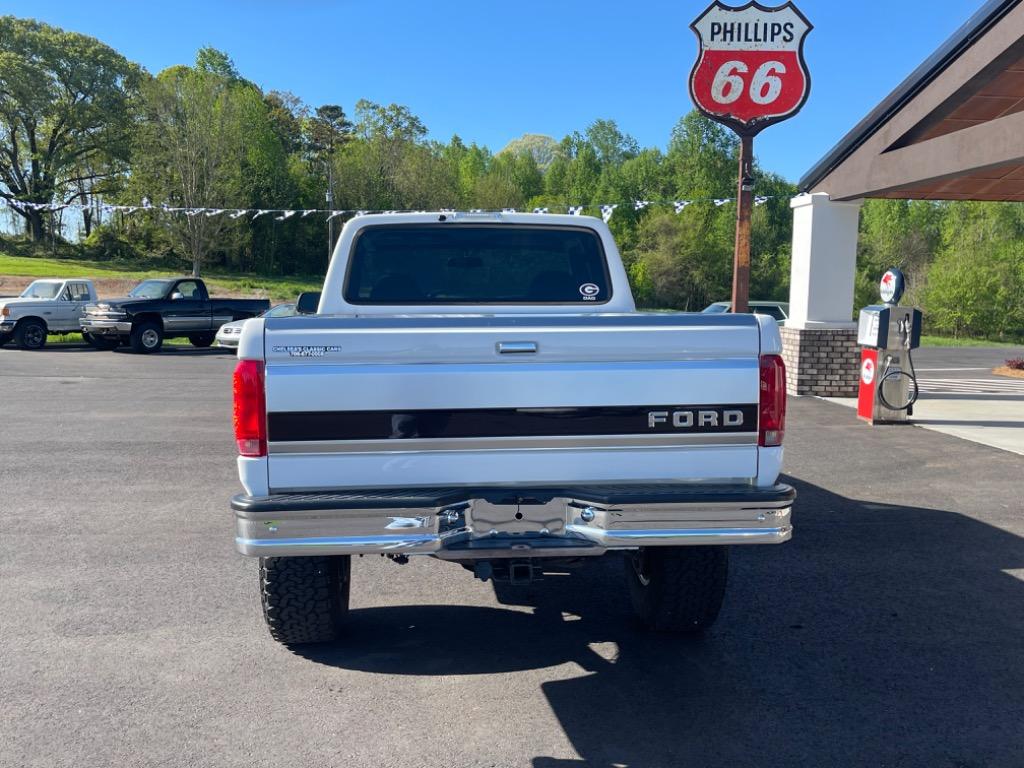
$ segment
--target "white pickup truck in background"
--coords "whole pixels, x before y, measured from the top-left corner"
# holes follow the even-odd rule
[[[41,349],[44,345],[49,334],[80,333],[80,321],[86,305],[97,300],[97,295],[91,280],[76,278],[72,279],[42,279],[33,281],[17,298],[0,300],[0,347],[12,340],[22,349]],[[91,337],[83,333],[83,338],[91,343]]]
[[[238,551],[259,558],[263,612],[274,639],[287,643],[332,641],[344,633],[352,554],[383,554],[399,563],[419,554],[459,563],[483,579],[527,583],[550,566],[565,567],[591,556],[622,553],[634,609],[647,626],[660,631],[698,632],[714,623],[725,592],[729,544],[780,543],[789,539],[793,488],[779,482],[785,414],[785,374],[777,324],[765,315],[637,313],[617,249],[607,226],[596,218],[539,214],[461,214],[442,213],[362,215],[347,222],[337,244],[315,316],[248,320],[242,334],[234,380],[234,419],[243,494],[232,499]]]

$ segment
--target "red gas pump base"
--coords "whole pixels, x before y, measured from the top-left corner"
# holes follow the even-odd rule
[[[877,389],[883,374],[879,369],[879,354],[887,351],[869,347],[862,348],[857,408],[857,417],[871,425],[895,425],[912,423],[906,418],[912,414],[912,409],[908,409],[905,413],[896,412],[882,405],[878,397]]]
[[[876,395],[875,391],[876,381],[878,377],[877,365],[878,361],[878,350],[873,348],[866,347],[862,349],[858,395],[857,416],[871,424],[875,423],[874,415]]]

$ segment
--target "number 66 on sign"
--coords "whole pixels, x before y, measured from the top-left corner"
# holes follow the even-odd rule
[[[698,38],[700,51],[689,80],[691,97],[700,110],[717,121],[727,124],[740,135],[753,136],[765,127],[796,114],[807,99],[811,80],[803,57],[803,41],[812,26],[791,1],[777,7],[767,7],[753,1],[741,7],[727,7],[717,0],[691,26]]]

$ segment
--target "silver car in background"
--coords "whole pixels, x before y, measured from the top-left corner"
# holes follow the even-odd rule
[[[781,327],[788,318],[789,312],[789,302],[771,301],[752,300],[748,302],[750,313],[768,315],[774,318]],[[712,314],[727,313],[731,311],[732,301],[722,301],[713,303],[704,309],[701,313]]]
[[[237,348],[244,324],[248,320],[241,320],[223,325],[216,334],[215,342],[218,347]],[[287,303],[274,306],[258,317],[270,318],[290,317],[297,314],[296,305],[292,303]]]

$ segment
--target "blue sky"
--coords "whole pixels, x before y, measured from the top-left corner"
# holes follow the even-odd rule
[[[266,89],[290,90],[312,105],[338,102],[350,113],[358,98],[405,104],[423,119],[435,139],[446,140],[454,133],[497,150],[524,133],[543,133],[559,138],[602,117],[611,118],[646,146],[665,146],[673,123],[691,107],[685,81],[696,55],[696,41],[688,25],[706,6],[705,0],[619,2],[551,0],[543,3],[367,1],[267,0],[177,0],[169,3],[134,0],[0,2],[0,12],[29,17],[100,38],[152,72],[194,59],[196,49],[208,44],[228,52],[243,75]],[[799,0],[798,5],[815,26],[807,39],[806,53],[812,77],[812,94],[801,114],[760,134],[754,147],[760,163],[794,181],[978,8],[983,0]]]

